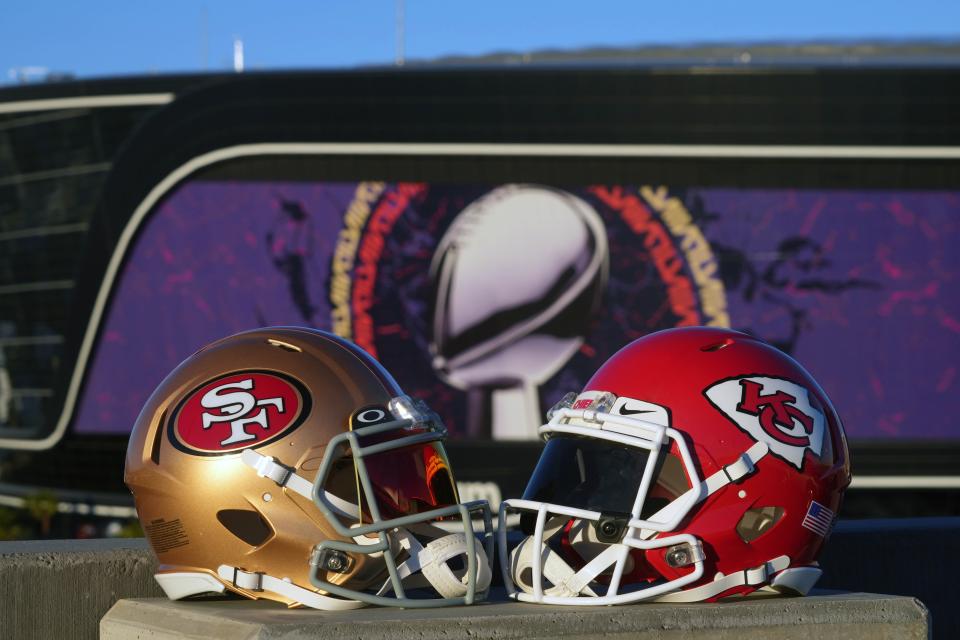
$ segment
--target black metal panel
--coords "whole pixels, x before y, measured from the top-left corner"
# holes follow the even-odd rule
[[[106,265],[129,216],[156,184],[190,159],[218,148],[260,142],[529,143],[552,144],[914,145],[960,146],[960,72],[950,69],[793,69],[789,70],[601,69],[578,69],[359,71],[164,78],[178,89],[178,99],[149,118],[125,144],[112,169],[89,233],[75,299],[59,390],[65,388]],[[955,188],[960,182],[958,163],[938,160],[774,160],[557,158],[379,157],[333,157],[321,164],[290,158],[265,158],[255,175],[315,176],[319,166],[328,179],[457,180],[468,182],[534,181],[550,184],[590,181],[616,182],[641,173],[663,183],[736,186]],[[122,491],[118,470],[125,442],[119,438],[83,439],[67,437],[55,450],[41,454],[17,454],[16,478],[28,484]],[[956,474],[960,450],[955,444],[853,444],[857,474]],[[466,443],[452,447],[461,480],[497,480],[506,496],[518,494],[535,460],[538,444]],[[5,99],[42,99],[66,92],[89,95],[161,90],[148,80],[130,79],[4,91]],[[244,178],[226,165],[210,167],[208,176]],[[89,455],[93,446],[104,462],[93,466],[76,454]],[[936,512],[957,503],[952,493]]]

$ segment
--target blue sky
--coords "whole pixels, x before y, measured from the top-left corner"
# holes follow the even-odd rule
[[[341,67],[394,61],[396,0],[300,0],[116,1],[21,0],[7,3],[0,12],[0,82],[10,82],[9,69],[36,66],[86,77],[110,75],[229,69],[234,35],[243,38],[247,69]],[[642,0],[553,0],[549,1],[497,0],[473,1],[405,0],[406,58],[431,58],[446,55],[579,47],[594,45],[623,46],[658,44],[778,42],[783,41],[935,38],[960,40],[960,0],[805,0],[801,2],[671,0],[655,3]]]

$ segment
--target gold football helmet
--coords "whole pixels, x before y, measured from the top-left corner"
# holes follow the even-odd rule
[[[157,581],[172,600],[207,592],[234,592],[247,597],[330,610],[357,608],[368,604],[422,607],[472,603],[485,597],[491,576],[492,537],[491,514],[485,500],[460,504],[453,475],[442,443],[446,432],[436,415],[404,394],[388,372],[360,348],[329,333],[303,328],[267,328],[240,333],[209,345],[184,361],[163,381],[144,406],[132,433],[126,457],[125,481],[133,493],[140,521],[160,564]],[[473,520],[483,523],[482,545],[473,532]]]

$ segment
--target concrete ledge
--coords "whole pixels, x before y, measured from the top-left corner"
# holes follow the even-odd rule
[[[394,640],[401,637],[422,640],[490,639],[631,638],[770,640],[807,637],[845,640],[928,639],[929,615],[923,604],[913,598],[866,594],[835,594],[796,598],[771,598],[733,603],[685,605],[650,604],[615,607],[557,607],[501,602],[475,606],[428,610],[373,608],[344,612],[321,612],[310,610],[290,610],[274,603],[217,599],[204,601],[173,602],[163,599],[120,600],[100,622],[101,640],[262,639],[278,640],[327,639]]]
[[[63,638],[91,640],[97,637],[99,620],[118,599],[161,596],[153,578],[155,561],[144,540],[112,540],[0,542],[0,640]],[[960,547],[960,518],[944,519],[839,522],[820,562],[826,572],[820,583],[821,587],[854,591],[870,590],[920,597],[933,611],[933,628],[938,638],[960,637],[960,609],[954,605],[949,579],[955,572],[955,549]],[[785,607],[814,602],[809,598],[804,601],[778,600]],[[382,616],[391,614],[367,608],[363,616]],[[663,638],[681,628],[675,625],[660,631]],[[752,621],[772,628],[784,622],[773,619],[769,622]],[[330,615],[291,611],[298,619],[305,615]],[[668,624],[673,614],[667,614],[662,624]],[[478,608],[465,612],[477,617]],[[513,615],[521,609],[510,610],[503,615]],[[744,603],[732,606],[752,606],[759,603]],[[806,616],[800,608],[794,613]],[[659,621],[652,628],[661,629]]]
[[[143,539],[133,540],[76,540],[8,542],[0,543],[0,635],[4,640],[63,639],[91,640],[97,638],[99,618],[120,598],[157,596],[162,595],[153,578],[157,561]]]
[[[820,558],[824,574],[817,586],[821,588],[849,591],[869,591],[917,597],[931,610],[933,637],[945,639],[960,638],[960,608],[956,603],[956,590],[953,583],[960,567],[960,517],[852,521],[839,521]]]

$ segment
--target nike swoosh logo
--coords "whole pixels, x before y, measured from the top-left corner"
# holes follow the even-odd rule
[[[630,415],[646,413],[654,413],[656,410],[637,410],[627,409],[625,405],[620,408],[619,413],[621,415]]]

